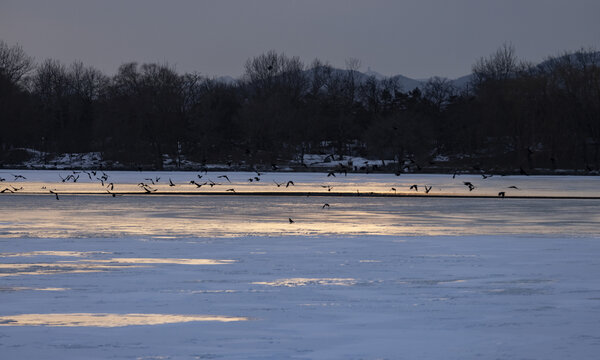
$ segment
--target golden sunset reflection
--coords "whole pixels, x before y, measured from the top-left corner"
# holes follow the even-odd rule
[[[236,317],[209,315],[185,315],[163,314],[141,314],[87,313],[56,313],[54,314],[23,314],[8,316],[0,316],[0,326],[37,326],[60,327],[116,327],[146,325],[154,325],[178,323],[193,322],[204,322],[208,321],[217,322],[229,322],[246,321],[250,319],[246,317]]]
[[[128,196],[116,198],[95,196],[66,196],[57,201],[44,195],[0,196],[0,238],[115,238],[127,236],[165,240],[185,238],[236,237],[252,235],[259,236],[319,236],[328,235],[343,236],[366,235],[417,236],[533,233],[538,234],[553,234],[560,225],[560,231],[597,234],[597,225],[600,221],[600,203],[594,200],[479,199],[415,198],[312,197],[216,196]],[[91,257],[102,253],[66,251],[6,253],[3,257],[48,255],[80,257]]]

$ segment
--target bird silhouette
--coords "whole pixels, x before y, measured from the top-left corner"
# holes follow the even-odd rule
[[[424,189],[425,187],[425,193],[427,194],[431,191],[432,187],[432,186],[427,187],[425,184]]]
[[[290,218],[288,218],[290,224],[295,223],[295,221]]]
[[[150,178],[145,178],[144,180],[150,181],[152,184],[153,186],[155,184],[154,179]]]
[[[273,181],[277,187],[279,187],[283,185],[285,183],[277,183],[274,179]]]
[[[248,180],[249,182],[253,182],[255,180],[253,178],[249,178]]]
[[[397,188],[392,187],[391,190],[394,191],[395,194],[397,190],[395,189]]]
[[[0,182],[1,182],[5,181],[5,178],[0,177]]]
[[[520,190],[518,187],[513,185],[514,186],[510,186],[507,188],[517,189],[515,190]]]
[[[487,175],[483,173],[481,175],[483,179],[485,179],[489,178],[493,176],[492,174],[488,175]]]
[[[172,181],[170,177],[169,180],[169,185],[170,187],[174,187],[175,185]]]
[[[416,184],[414,184],[410,186],[409,189],[410,190],[414,189],[414,190],[418,192],[418,185]]]
[[[225,178],[228,182],[232,183],[231,182],[227,175],[223,175],[216,177],[219,178]]]
[[[114,182],[113,184],[112,182],[108,184],[107,187],[111,189],[109,190],[114,190]]]
[[[273,170],[276,171],[280,168],[274,163],[271,164]]]
[[[200,184],[196,183],[193,179],[191,182],[190,180],[190,184],[192,184],[196,186],[197,188],[201,188],[200,187],[207,184],[206,182],[202,184]]]
[[[469,188],[469,191],[471,191],[476,187],[470,182],[463,182],[463,184]]]
[[[106,190],[112,197],[116,197],[116,194],[111,192],[112,191]]]
[[[327,203],[325,203],[322,207],[322,209],[329,208],[330,208],[330,205]]]
[[[23,190],[23,189],[22,185],[20,188],[17,188],[11,185],[9,185],[12,189],[12,190],[16,192],[22,190]]]
[[[327,177],[333,176],[334,178],[336,176],[334,172],[333,171],[329,171],[327,175]]]
[[[327,185],[321,185],[321,187],[326,188],[329,190],[327,191],[332,191],[330,190],[334,187],[333,186]]]
[[[498,195],[499,197],[504,198],[505,196],[505,192],[503,191],[501,192],[499,192]]]
[[[55,191],[51,190],[49,190],[50,193],[55,195],[57,201],[58,199],[59,201],[59,197],[58,195]]]
[[[292,182],[291,180],[287,182],[286,187],[286,188],[290,186],[290,185],[294,186],[295,185],[293,181]]]
[[[232,188],[225,190],[228,191],[232,191],[230,192],[235,193],[235,190]]]
[[[257,176],[255,176],[254,179],[257,183],[258,182],[260,181],[260,178]]]
[[[8,191],[8,192],[13,193],[14,193],[14,191],[8,188],[6,188],[2,190],[1,189],[0,193],[4,193]]]
[[[10,175],[14,176],[14,181],[18,180],[16,179],[21,179],[26,180],[26,177],[23,176],[18,174],[14,175],[16,174],[12,174]]]

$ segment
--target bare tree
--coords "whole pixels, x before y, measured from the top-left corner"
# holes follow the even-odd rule
[[[516,56],[515,47],[509,43],[504,43],[496,52],[487,57],[483,57],[477,60],[472,69],[474,75],[475,83],[482,83],[489,80],[504,80],[515,77],[519,73],[527,68],[529,66],[524,62],[519,60]]]
[[[0,75],[7,77],[11,82],[15,84],[20,82],[22,78],[34,69],[34,59],[26,54],[20,45],[16,44],[17,45],[10,46],[0,39]]]
[[[443,110],[452,96],[456,95],[456,89],[450,80],[446,78],[432,77],[427,82],[423,88],[424,98],[431,102],[431,104],[435,107],[437,111]]]

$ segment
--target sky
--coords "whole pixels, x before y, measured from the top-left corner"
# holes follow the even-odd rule
[[[47,58],[54,58],[66,63],[80,60],[112,75],[122,63],[133,61],[169,63],[180,72],[196,71],[207,76],[241,76],[246,59],[271,50],[299,57],[307,64],[317,57],[337,67],[343,67],[347,58],[358,58],[361,63],[360,71],[373,70],[386,75],[400,74],[417,79],[438,76],[454,78],[470,73],[472,64],[480,57],[489,55],[504,43],[513,43],[519,57],[537,63],[548,56],[585,47],[600,49],[600,0],[375,0],[367,1],[333,0],[218,0],[212,1],[190,0],[51,0],[0,0],[0,39],[11,45],[18,43],[39,62]]]

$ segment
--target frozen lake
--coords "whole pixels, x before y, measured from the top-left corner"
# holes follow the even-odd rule
[[[0,358],[91,359],[441,359],[594,359],[600,351],[600,200],[573,199],[278,196],[171,195],[157,196],[67,195],[73,193],[104,193],[97,182],[62,183],[58,177],[70,172],[1,170],[1,189],[9,183],[29,195],[0,193]],[[252,174],[233,173],[217,182],[254,192],[258,186],[269,186],[270,191],[312,191],[323,184],[350,191],[406,191],[414,183],[454,194],[470,194],[462,182],[471,180],[480,194],[493,194],[513,184],[526,194],[595,197],[599,192],[598,177],[483,177],[356,175],[332,179],[322,174],[263,174],[259,185],[243,180]],[[145,178],[170,179],[181,187],[197,173],[110,173],[114,186],[134,189]],[[307,190],[279,190],[272,181],[283,182],[288,178]],[[50,187],[64,192],[59,201],[43,191]],[[28,178],[14,181],[12,174],[21,174]],[[213,180],[223,174],[205,174]]]

